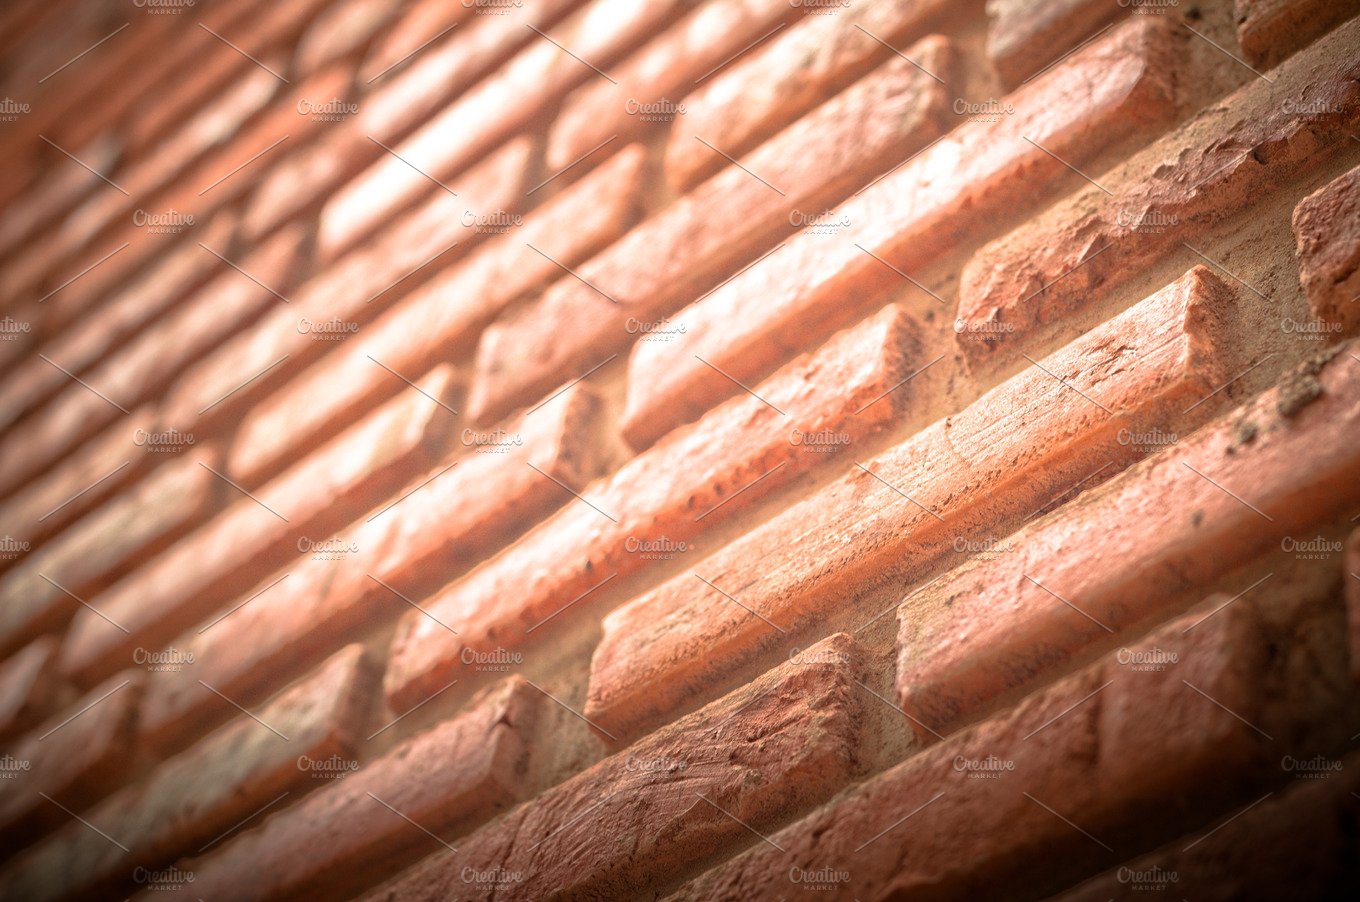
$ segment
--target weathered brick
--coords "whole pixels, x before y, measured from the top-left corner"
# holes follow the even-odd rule
[[[537,301],[516,310],[488,329],[478,350],[476,375],[468,413],[477,422],[494,421],[516,405],[532,402],[556,384],[577,376],[634,341],[639,327],[650,325],[713,287],[792,231],[791,212],[834,203],[939,134],[947,113],[947,92],[934,78],[908,60],[895,59],[789,127],[695,190],[646,220],[605,252],[578,268],[579,277],[566,277]],[[951,73],[952,47],[945,38],[931,37],[909,48],[908,54],[930,72]]]
[[[439,848],[437,841],[452,842],[461,830],[491,816],[525,794],[524,769],[529,750],[525,740],[545,696],[519,678],[512,678],[486,691],[458,715],[409,740],[327,788],[316,791],[306,799],[203,860],[185,865],[196,875],[191,891],[202,898],[226,898],[247,894],[255,898],[349,898]]]
[[[233,711],[205,689],[204,682],[246,703],[267,693],[279,678],[305,668],[353,635],[409,609],[398,593],[415,600],[441,587],[447,580],[571,498],[528,464],[577,491],[599,470],[594,448],[598,401],[584,386],[576,386],[542,409],[506,426],[497,444],[480,446],[489,453],[469,453],[445,474],[443,462],[416,483],[429,482],[388,512],[385,502],[373,515],[335,534],[350,551],[339,557],[304,560],[290,568],[287,580],[225,617],[216,617],[175,641],[172,646],[196,658],[192,671],[162,674],[150,685],[142,718],[143,741],[160,748],[173,747]],[[266,587],[278,577],[272,574],[261,581]]]
[[[1144,452],[1119,436],[1174,429],[1186,420],[1183,410],[1212,393],[1226,378],[1221,357],[1234,302],[1232,291],[1207,269],[1200,268],[1004,383],[959,412],[936,423],[810,496],[653,591],[609,615],[593,660],[586,714],[609,730],[630,735],[666,719],[678,709],[721,692],[742,669],[773,654],[785,635],[843,605],[860,584],[882,581],[889,566],[908,574],[924,574],[957,551],[956,541],[1033,513],[1097,467],[1125,464]],[[731,594],[740,604],[726,603],[696,575]]]
[[[229,472],[248,484],[285,459],[305,450],[329,429],[404,386],[396,374],[422,373],[458,348],[467,348],[478,330],[509,302],[545,285],[561,273],[559,265],[572,267],[616,238],[634,221],[640,183],[643,149],[635,147],[622,152],[599,169],[472,253],[467,259],[442,272],[398,302],[369,327],[255,407],[237,429],[229,460]]]
[[[397,222],[378,238],[321,271],[290,295],[290,302],[258,320],[253,329],[228,341],[180,380],[164,402],[164,420],[183,429],[206,429],[241,411],[327,351],[335,342],[315,340],[309,323],[338,324],[341,328],[360,329],[401,297],[424,282],[441,267],[458,258],[484,236],[465,226],[462,217],[466,211],[487,212],[508,205],[519,192],[530,149],[526,140],[516,138],[475,169],[458,198],[436,190],[430,201]]]
[[[296,552],[296,541],[306,537],[319,542],[328,532],[392,493],[437,459],[453,427],[453,418],[442,402],[452,376],[445,370],[433,374],[420,386],[390,401],[309,456],[235,504],[100,595],[95,609],[79,613],[62,650],[62,672],[84,685],[126,666],[137,648],[154,649],[256,582],[260,576],[287,562]]]
[[[60,804],[76,810],[86,809],[127,780],[134,751],[136,714],[143,687],[142,675],[132,672],[113,676],[12,744],[6,751],[25,768],[13,772],[0,799],[0,841],[13,848],[30,842],[64,822],[68,816],[41,795],[46,794]]]
[[[571,87],[596,76],[591,67],[606,65],[684,0],[640,4],[615,0],[598,0],[552,30],[552,40],[540,39],[436,115],[328,201],[320,216],[318,250],[327,260],[430,187],[430,179],[462,183],[461,170],[550,107]],[[570,48],[570,57],[557,44]]]
[[[1080,168],[1096,156],[1170,122],[1176,117],[1182,70],[1175,41],[1164,21],[1141,20],[1127,23],[1004,99],[1015,111],[994,121],[970,121],[834,210],[834,217],[850,224],[831,238],[812,228],[793,237],[785,247],[681,312],[674,320],[686,330],[673,342],[637,344],[630,365],[625,434],[639,448],[738,390],[731,382],[695,359],[696,355],[746,385],[763,377],[802,345],[809,346],[871,309],[905,284],[893,267],[908,275],[973,241],[997,218],[1033,208],[1081,179],[1030,140]]]
[[[665,177],[672,191],[680,195],[727,164],[726,160],[694,139],[696,135],[730,155],[741,155],[839,91],[890,56],[892,48],[915,36],[948,4],[935,0],[906,4],[854,4],[832,16],[809,16],[733,64],[679,101],[683,106],[665,149]]]
[[[710,858],[793,815],[823,801],[859,775],[865,750],[866,704],[878,704],[856,682],[867,678],[865,654],[848,636],[836,635],[808,650],[808,662],[789,662],[718,702],[661,730],[587,770],[459,842],[457,856],[436,855],[367,898],[391,902],[458,897],[489,899],[508,891],[518,898],[538,898],[557,893],[581,899],[635,895],[639,887],[675,882]],[[491,881],[470,884],[459,876],[463,868],[516,875],[510,888]]]
[[[349,760],[361,738],[374,676],[360,646],[349,646],[307,680],[288,689],[252,717],[244,715],[184,753],[160,765],[145,781],[124,788],[81,816],[107,836],[75,821],[13,863],[5,877],[9,889],[27,899],[54,899],[78,895],[107,895],[133,887],[135,868],[159,869],[183,853],[196,851],[280,796],[310,784],[312,775],[297,764],[301,756],[323,761],[335,755]]]
[[[33,725],[41,716],[54,696],[53,680],[56,640],[50,637],[41,637],[0,663],[0,739],[5,739]]]
[[[1050,0],[1035,3],[1022,0],[988,0],[986,8],[989,19],[986,54],[1006,85],[1015,85],[1051,64],[1092,36],[1112,24],[1132,7],[1136,0]]]
[[[1352,0],[1235,0],[1234,10],[1242,52],[1257,66],[1271,67],[1334,27],[1360,11],[1360,4]]]
[[[937,899],[975,898],[1042,897],[1120,859],[1110,850],[1144,848],[1178,828],[1185,829],[1250,792],[1262,760],[1276,751],[1249,724],[1260,719],[1267,646],[1249,606],[1232,606],[1186,634],[1191,619],[1175,621],[1125,651],[1144,659],[1161,651],[1177,654],[1177,663],[1162,670],[1136,671],[1113,655],[1024,700],[1019,706],[913,756],[689,884],[674,899],[773,898],[800,890],[795,877],[833,870],[829,885],[843,897]]]
[[[1093,491],[1078,504],[1030,526],[1008,539],[1014,551],[960,570],[908,599],[900,611],[899,689],[905,710],[937,731],[973,717],[1078,656],[1094,643],[1160,612],[1176,597],[1277,546],[1291,530],[1305,530],[1357,501],[1356,446],[1345,438],[1360,422],[1360,408],[1351,400],[1360,381],[1360,361],[1344,354],[1327,364],[1325,353],[1286,378],[1280,386]]]
[[[145,480],[113,499],[40,548],[0,579],[0,648],[9,650],[45,631],[63,626],[100,590],[147,559],[209,514],[218,495],[215,477],[205,467],[201,455],[194,455],[154,470]]]
[[[1257,78],[1174,133],[1153,144],[1099,179],[1100,185],[1086,188],[1022,227],[980,249],[962,273],[958,315],[965,324],[1008,324],[1005,342],[964,344],[965,351],[978,357],[1026,340],[1034,333],[1087,307],[1094,298],[1104,296],[1214,225],[1344,149],[1360,114],[1360,62],[1352,51],[1360,34],[1360,22],[1353,22],[1277,69],[1270,83]]]
[[[1323,766],[1335,766],[1335,772],[1316,770],[1299,774],[1305,781],[1234,812],[1211,830],[1184,837],[1158,851],[1130,861],[1053,899],[1057,902],[1101,902],[1192,898],[1213,902],[1258,898],[1346,898],[1360,893],[1360,876],[1354,867],[1355,839],[1349,825],[1354,823],[1360,806],[1360,759],[1353,755],[1345,759],[1322,759]]]
[[[1300,202],[1293,215],[1293,225],[1301,271],[1300,280],[1314,315],[1339,332],[1353,332],[1360,323],[1360,168],[1356,168],[1321,188]]]
[[[903,384],[920,364],[915,323],[891,306],[857,328],[843,332],[816,353],[798,359],[744,396],[715,409],[690,429],[678,431],[593,486],[506,551],[447,588],[428,603],[429,617],[413,611],[400,622],[386,678],[386,692],[394,707],[405,708],[439,688],[466,666],[459,658],[464,649],[487,651],[524,644],[533,630],[606,579],[635,572],[650,563],[644,554],[628,550],[639,542],[686,542],[803,473],[849,453],[848,449],[894,422],[911,394]],[[459,631],[455,638],[440,623]]]
[[[631,139],[646,129],[644,117],[629,113],[629,100],[645,105],[669,99],[676,101],[696,85],[764,37],[802,18],[804,11],[785,0],[736,0],[703,3],[608,74],[611,79],[592,81],[570,98],[551,129],[547,150],[547,167],[552,171],[563,169],[613,135]]]

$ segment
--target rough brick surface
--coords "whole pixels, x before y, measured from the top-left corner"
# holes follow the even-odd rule
[[[1300,262],[1300,279],[1314,315],[1341,332],[1352,333],[1360,322],[1360,167],[1330,183],[1303,200],[1295,210],[1293,222]]]
[[[1360,12],[1360,5],[1352,0],[1333,0],[1329,3],[1318,0],[1235,0],[1234,5],[1241,48],[1250,61],[1259,66],[1271,67],[1331,28]]]

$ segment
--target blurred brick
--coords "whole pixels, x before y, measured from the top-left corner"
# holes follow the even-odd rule
[[[1340,333],[1353,333],[1360,324],[1360,168],[1356,168],[1326,185],[1300,202],[1293,215],[1293,225],[1301,271],[1300,280],[1314,315]]]
[[[854,329],[845,331],[816,353],[798,359],[747,394],[715,409],[690,429],[679,431],[592,486],[501,555],[491,559],[432,599],[425,608],[430,616],[410,611],[399,625],[386,678],[386,694],[394,707],[404,708],[430,695],[467,667],[461,653],[519,647],[540,626],[608,580],[646,568],[651,561],[635,549],[641,543],[687,543],[803,473],[850,456],[853,447],[893,423],[912,395],[902,384],[920,363],[915,324],[896,308],[889,308]],[[458,631],[456,638],[441,623]]]
[[[32,726],[41,716],[55,695],[54,688],[56,639],[42,636],[0,663],[0,740],[5,739]]]
[[[195,852],[279,799],[280,794],[300,791],[312,781],[311,773],[299,766],[300,757],[324,761],[334,756],[349,760],[362,737],[374,676],[359,646],[349,646],[307,680],[287,689],[253,716],[243,716],[180,755],[162,764],[143,781],[124,788],[81,816],[101,832],[75,821],[15,861],[4,876],[9,890],[33,900],[125,892],[135,885],[135,868],[158,870],[185,853]]]
[[[1360,4],[1353,0],[1234,0],[1234,10],[1240,44],[1244,55],[1257,66],[1272,67],[1288,56],[1360,11]]]
[[[459,830],[491,816],[525,794],[524,773],[528,733],[546,697],[517,677],[486,691],[459,714],[397,746],[381,758],[364,764],[351,774],[312,773],[314,777],[332,776],[340,782],[318,790],[297,805],[200,862],[186,866],[195,873],[193,892],[207,898],[227,898],[247,894],[256,898],[349,898],[456,837]]]
[[[989,19],[987,42],[988,57],[1006,84],[1013,86],[1036,74],[1115,22],[1136,4],[1131,0],[1120,3],[1107,0],[988,0],[986,7]]]
[[[518,405],[533,402],[554,385],[576,377],[610,355],[625,349],[637,336],[639,325],[650,326],[715,286],[793,231],[792,213],[835,203],[942,132],[949,102],[942,85],[908,60],[895,59],[775,136],[694,191],[652,216],[604,253],[580,267],[579,277],[564,279],[535,303],[519,308],[488,329],[477,353],[477,370],[468,412],[475,422],[491,422]],[[908,49],[926,70],[951,74],[954,56],[951,43],[936,36]]]

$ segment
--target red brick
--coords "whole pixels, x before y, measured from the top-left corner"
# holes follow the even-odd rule
[[[716,409],[692,428],[679,431],[597,483],[506,551],[444,590],[425,606],[432,617],[458,631],[456,638],[429,617],[411,611],[399,625],[386,678],[388,699],[401,709],[429,695],[466,667],[459,658],[465,648],[481,651],[518,647],[567,604],[614,575],[626,576],[646,567],[651,561],[628,547],[637,542],[686,543],[804,472],[852,454],[849,449],[893,423],[909,402],[910,388],[902,384],[920,363],[915,324],[891,306],[855,329],[844,332],[819,351],[794,362],[746,395]],[[804,444],[804,436],[830,436],[821,444]]]
[[[160,550],[207,515],[219,494],[214,476],[206,470],[199,454],[157,469],[144,480],[107,503],[40,548],[0,579],[0,646],[8,651],[48,630],[64,626],[100,590]]]
[[[430,179],[452,181],[451,189],[462,192],[460,171],[548,108],[571,87],[597,75],[589,67],[606,65],[683,0],[641,4],[612,0],[598,0],[552,30],[552,41],[540,39],[428,121],[330,199],[322,211],[317,244],[323,259],[329,259],[431,187]],[[572,58],[552,42],[571,48]]]
[[[1360,893],[1360,883],[1354,866],[1355,838],[1348,825],[1355,822],[1360,794],[1360,758],[1352,755],[1345,759],[1325,759],[1337,767],[1336,773],[1314,772],[1313,777],[1235,812],[1211,830],[1184,837],[1158,851],[1130,861],[1055,898],[1055,902],[1100,902],[1194,898],[1206,902],[1223,902],[1251,898],[1346,898]]]
[[[988,19],[987,56],[1005,84],[1012,86],[1035,74],[1113,23],[1135,5],[1135,0],[1126,0],[1122,3],[1105,0],[1043,0],[1037,3],[1023,0],[987,0]]]
[[[1280,386],[1094,491],[1072,510],[1062,510],[1011,537],[1015,552],[955,573],[908,600],[900,612],[899,688],[905,710],[937,731],[975,716],[1083,653],[1091,645],[1163,611],[1176,595],[1204,584],[1272,548],[1293,530],[1305,530],[1357,500],[1355,443],[1345,438],[1358,426],[1360,407],[1352,402],[1360,377],[1360,361],[1346,354],[1328,364],[1324,355],[1287,377]]]
[[[258,581],[260,575],[284,564],[296,553],[296,541],[303,537],[319,538],[392,493],[438,458],[455,420],[441,402],[450,387],[448,371],[431,374],[419,391],[411,390],[387,403],[309,456],[246,497],[101,594],[97,601],[98,613],[89,609],[78,614],[62,650],[62,672],[84,685],[126,666],[136,648],[156,648]]]
[[[1308,196],[1294,209],[1293,224],[1301,272],[1300,280],[1314,315],[1339,332],[1354,332],[1360,324],[1360,168],[1356,168]]]
[[[57,713],[7,749],[8,753],[26,765],[26,769],[15,772],[0,800],[0,839],[10,850],[31,842],[62,823],[69,817],[40,794],[45,794],[74,811],[88,808],[128,779],[132,770],[137,709],[143,687],[142,677],[135,672],[116,675]]]
[[[1360,11],[1360,4],[1352,0],[1235,0],[1234,7],[1240,45],[1246,58],[1257,66],[1267,67],[1273,66],[1294,52]]]
[[[795,123],[692,192],[662,210],[578,270],[580,278],[566,277],[535,303],[518,308],[487,331],[477,354],[477,373],[468,413],[477,422],[493,421],[515,406],[535,401],[548,389],[593,367],[612,352],[622,351],[636,336],[629,323],[653,323],[708,290],[792,232],[791,213],[836,202],[941,132],[947,113],[947,91],[909,60],[896,59]],[[932,72],[951,74],[952,48],[944,38],[932,37],[909,48],[908,55]]]
[[[891,568],[912,575],[925,574],[957,550],[956,541],[985,526],[995,529],[1034,512],[1090,472],[1138,459],[1142,450],[1118,439],[1121,431],[1173,430],[1187,421],[1183,410],[1225,382],[1221,354],[1232,312],[1232,293],[1213,274],[1201,268],[992,390],[956,414],[936,423],[858,468],[606,618],[593,663],[585,714],[611,731],[631,736],[726,688],[743,669],[770,656],[790,632],[841,608],[860,582],[885,580]],[[696,575],[730,593],[740,604],[723,603]]]
[[[331,348],[334,342],[313,340],[313,333],[304,332],[303,319],[322,324],[334,320],[360,328],[448,263],[462,255],[483,236],[462,224],[466,210],[482,211],[507,206],[518,195],[529,153],[528,142],[518,139],[506,145],[472,174],[459,198],[437,190],[428,203],[398,221],[380,237],[318,273],[290,295],[290,301],[259,320],[252,330],[226,343],[196,367],[188,371],[167,398],[163,409],[165,420],[184,429],[206,429],[239,412]]]
[[[1108,850],[1139,848],[1245,797],[1263,760],[1277,751],[1248,724],[1260,721],[1268,648],[1250,606],[1231,606],[1187,634],[1182,631],[1193,619],[1172,622],[1131,649],[1145,655],[1159,649],[1178,655],[1178,661],[1162,671],[1135,671],[1112,655],[1025,700],[1020,706],[914,755],[799,822],[769,837],[774,846],[762,843],[682,888],[675,899],[772,898],[799,890],[791,875],[828,867],[840,873],[839,897],[943,899],[1011,897],[1020,886],[1026,898],[1039,898],[1119,859]],[[1239,716],[1214,706],[1212,698]]]
[[[629,369],[629,392],[623,427],[629,440],[640,448],[738,390],[730,381],[695,360],[695,354],[746,385],[761,378],[794,352],[819,341],[904,287],[904,279],[889,265],[909,275],[975,240],[997,219],[1038,206],[1081,178],[1025,139],[1029,137],[1076,167],[1176,118],[1182,70],[1167,22],[1140,19],[1116,30],[1004,99],[1015,111],[994,121],[970,121],[833,211],[850,226],[831,237],[809,229],[793,237],[785,247],[681,312],[674,320],[686,330],[675,342],[637,344]]]
[[[885,44],[896,47],[918,34],[924,25],[949,5],[938,0],[923,3],[903,4],[855,4],[833,16],[808,16],[679,100],[684,108],[665,148],[665,177],[672,191],[680,195],[728,164],[722,157],[693,139],[697,135],[729,154],[739,156],[826,100],[891,55]]]
[[[738,0],[702,4],[609,73],[611,79],[591,80],[567,102],[551,129],[547,150],[547,166],[550,171],[561,170],[613,135],[631,139],[647,129],[648,122],[628,112],[628,100],[648,105],[668,98],[675,101],[763,37],[802,19],[804,11],[785,0]],[[653,131],[668,128],[663,122],[653,126]]]
[[[313,72],[333,62],[347,60],[351,65],[358,60],[348,60],[361,53],[375,33],[382,29],[390,19],[399,14],[401,9],[381,0],[340,0],[323,9],[307,27],[298,43],[293,62],[293,71],[302,74]]]
[[[349,898],[439,848],[431,834],[446,842],[454,840],[460,829],[484,820],[526,793],[524,769],[529,751],[525,741],[545,697],[520,678],[512,678],[487,691],[459,715],[407,741],[334,784],[311,794],[303,801],[205,859],[184,866],[195,874],[192,892],[205,898],[226,898],[247,894],[254,898]]]
[[[128,849],[130,854],[81,822],[73,822],[14,863],[6,875],[7,886],[27,899],[53,899],[78,895],[107,895],[133,887],[135,868],[158,869],[220,836],[284,793],[298,791],[312,781],[309,773],[298,766],[300,756],[322,761],[336,755],[350,759],[363,734],[373,676],[359,646],[349,646],[306,681],[288,689],[252,717],[244,715],[184,753],[160,765],[149,777],[116,793],[81,816]]]
[[[49,467],[43,474],[0,502],[0,527],[14,542],[27,543],[29,552],[46,539],[65,528],[146,472],[153,462],[153,454],[145,444],[138,445],[138,436],[158,432],[153,411],[149,407],[135,410],[83,445],[80,451]],[[0,553],[0,573],[15,566],[23,555],[15,552]]]
[[[270,306],[286,306],[274,292],[288,289],[287,276],[299,250],[302,235],[285,231],[239,263],[244,273],[230,268],[132,342],[66,387],[52,402],[19,423],[0,442],[0,487],[13,487],[46,468],[139,403],[154,397],[181,371]]]
[[[388,512],[384,502],[371,517],[339,530],[335,536],[354,551],[334,560],[305,560],[291,566],[287,580],[224,618],[215,617],[172,644],[196,659],[191,672],[161,674],[150,686],[143,713],[143,741],[158,748],[171,748],[232,711],[201,684],[200,680],[246,703],[268,692],[278,679],[308,666],[358,631],[368,630],[409,608],[392,590],[417,601],[570,498],[559,486],[535,472],[528,463],[578,491],[597,471],[594,448],[598,401],[586,388],[577,385],[545,408],[505,427],[506,434],[522,441],[502,444],[505,453],[467,454],[447,473],[442,462],[414,483],[429,482]],[[260,582],[266,587],[278,577],[271,575]]]
[[[434,0],[425,0],[404,6],[396,20],[384,34],[379,35],[359,68],[359,77],[366,83],[371,83],[386,75],[395,75],[419,59],[418,52],[426,48],[446,32],[464,22],[473,11],[471,5],[451,4]]]
[[[0,663],[0,739],[5,739],[33,725],[44,712],[55,696],[53,683],[56,640],[50,637],[41,637]]]
[[[27,191],[11,203],[10,214],[0,226],[0,249],[9,254],[22,244],[32,242],[51,221],[73,207],[103,184],[93,175],[76,164],[47,171],[41,181],[29,185]],[[97,172],[107,172],[119,153],[119,144],[110,138],[102,138],[82,147],[72,148],[71,152]]]
[[[516,898],[542,898],[557,892],[573,898],[611,898],[635,895],[639,887],[661,885],[681,879],[706,860],[751,840],[751,831],[768,831],[774,824],[829,797],[859,775],[866,750],[866,704],[878,704],[855,682],[868,679],[864,652],[846,636],[838,634],[808,650],[810,663],[790,662],[756,680],[751,685],[663,729],[565,782],[458,843],[458,856],[438,854],[368,897],[389,902],[457,898],[489,899],[508,891],[504,885],[466,882],[460,875],[465,868],[519,875],[509,890]]]
[[[1352,51],[1360,34],[1360,22],[1354,22],[1290,61],[1274,73],[1272,84],[1257,77],[1225,101],[1099,178],[1101,187],[1089,186],[1009,235],[980,249],[965,269],[960,284],[959,318],[970,324],[1008,323],[1012,330],[1003,343],[969,343],[964,350],[978,356],[1007,347],[1086,308],[1093,298],[1105,296],[1223,219],[1247,209],[1255,199],[1275,190],[1344,149],[1360,108],[1360,62]]]
[[[501,235],[490,240],[462,262],[442,272],[405,297],[357,336],[255,407],[238,427],[228,463],[232,476],[248,483],[298,452],[308,450],[312,441],[382,398],[405,387],[387,368],[404,375],[423,372],[459,348],[469,348],[479,329],[511,301],[545,285],[562,273],[558,265],[572,267],[618,237],[635,219],[643,157],[642,148],[631,147]]]

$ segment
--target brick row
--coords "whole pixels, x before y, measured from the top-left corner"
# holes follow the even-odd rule
[[[407,741],[350,774],[314,772],[313,777],[338,779],[205,859],[184,865],[194,873],[193,894],[209,899],[248,895],[253,898],[350,898],[456,838],[459,832],[505,808],[527,792],[524,774],[531,729],[546,696],[516,677],[487,690],[458,715]]]
[[[487,330],[479,347],[469,415],[478,422],[494,421],[515,406],[534,401],[552,386],[579,375],[632,343],[641,328],[655,328],[660,320],[708,290],[792,232],[791,213],[836,202],[938,135],[948,114],[945,88],[926,71],[952,74],[953,50],[946,38],[931,37],[908,49],[909,59],[895,59],[773,137],[686,196],[664,208],[531,304],[518,308]]]
[[[254,483],[283,461],[309,449],[310,444],[343,421],[403,387],[399,374],[422,373],[459,349],[469,349],[477,331],[511,301],[545,285],[561,273],[560,266],[572,267],[621,235],[634,220],[641,187],[642,148],[635,147],[625,151],[539,209],[508,226],[489,226],[490,231],[505,231],[398,302],[355,337],[253,408],[239,425],[227,465],[230,473],[242,482]]]
[[[849,455],[850,449],[892,424],[909,402],[911,390],[903,387],[913,368],[921,364],[915,323],[891,306],[856,328],[842,333],[817,352],[795,361],[744,396],[716,409],[691,429],[679,431],[594,485],[499,556],[488,561],[429,601],[425,613],[409,612],[397,628],[386,678],[386,694],[394,707],[405,708],[434,692],[467,667],[461,653],[513,649],[537,637],[532,633],[609,579],[639,571],[652,562],[641,550],[655,544],[684,544],[803,473]]]
[[[0,579],[0,649],[10,650],[44,632],[65,626],[92,596],[157,553],[208,516],[221,496],[215,476],[208,470],[201,455],[193,454],[157,469],[144,480],[110,501],[34,552]]]
[[[1150,449],[1124,437],[1175,432],[1209,413],[1212,392],[1228,378],[1223,358],[1236,296],[1210,271],[1200,268],[1005,382],[964,408],[863,464],[667,582],[609,615],[592,663],[586,714],[609,730],[631,736],[724,689],[745,668],[771,656],[791,632],[844,608],[860,586],[879,584],[895,571],[916,582],[959,551],[1036,512],[1083,480],[1138,459]]]
[[[629,366],[629,388],[623,428],[630,442],[640,448],[738,390],[731,382],[695,359],[696,355],[742,383],[758,380],[802,346],[811,345],[904,287],[912,273],[972,242],[996,220],[1019,210],[1029,210],[1081,179],[1034,143],[1080,168],[1096,156],[1171,123],[1181,106],[1187,74],[1177,51],[1177,38],[1164,21],[1140,20],[1122,26],[1003,100],[1013,111],[959,124],[950,134],[827,215],[833,222],[849,222],[843,229],[808,228],[789,241],[789,246],[754,266],[674,318],[685,330],[673,342],[636,344]]]
[[[96,609],[82,610],[73,623],[62,652],[62,673],[84,685],[126,666],[138,648],[154,649],[259,580],[259,576],[293,559],[299,539],[322,540],[334,528],[387,497],[438,459],[455,424],[445,402],[453,376],[445,370],[433,373],[418,386],[384,405],[264,486],[257,489],[92,600]],[[233,485],[226,487],[233,493],[243,490]]]
[[[1279,386],[1093,492],[1077,506],[1032,525],[1009,539],[1015,551],[955,573],[909,599],[900,611],[899,689],[903,707],[914,717],[940,733],[979,714],[1082,654],[1087,647],[1161,612],[1176,595],[1210,581],[1277,545],[1294,530],[1305,530],[1358,503],[1356,444],[1348,439],[1360,419],[1360,407],[1352,401],[1360,381],[1360,359],[1334,350],[1322,352],[1285,377]]]
[[[182,853],[197,851],[286,794],[300,791],[312,781],[311,773],[299,766],[299,758],[352,760],[362,736],[374,677],[360,647],[349,646],[304,682],[289,688],[253,716],[243,716],[184,753],[160,765],[144,781],[125,787],[81,816],[97,829],[75,820],[16,861],[3,876],[10,891],[24,898],[43,900],[75,896],[108,895],[134,887],[145,872],[162,870]]]
[[[844,88],[890,56],[893,48],[920,33],[948,4],[931,0],[906,4],[855,4],[830,16],[807,16],[710,78],[677,102],[675,111],[643,112],[641,98],[629,97],[639,108],[633,115],[649,122],[675,122],[665,147],[664,177],[671,191],[681,195],[729,163],[693,138],[698,136],[732,156],[740,156]]]
[[[1225,218],[1248,209],[1254,200],[1283,186],[1344,149],[1360,116],[1360,63],[1351,51],[1360,35],[1360,22],[1352,22],[1278,68],[1269,82],[1256,77],[1220,105],[1215,106],[1026,225],[980,249],[962,272],[959,294],[959,319],[983,328],[1005,324],[1000,342],[962,344],[969,356],[977,360],[1031,340],[1034,334],[1085,309],[1096,298],[1105,296]]]
[[[1006,85],[1013,86],[1036,74],[1114,23],[1136,4],[1131,0],[1121,3],[1110,0],[1043,0],[1037,3],[1024,0],[988,0],[987,57]]]
[[[1295,209],[1293,223],[1300,269],[1300,280],[1314,316],[1340,333],[1353,333],[1360,324],[1360,224],[1360,166],[1307,196]]]
[[[459,898],[542,898],[556,894],[577,898],[603,898],[635,895],[639,887],[671,884],[735,845],[830,796],[859,775],[867,747],[867,704],[878,704],[856,682],[867,678],[866,654],[843,634],[808,649],[806,659],[786,663],[746,687],[597,764],[458,843],[459,855],[438,854],[366,898],[389,902]],[[465,874],[488,875],[469,882]]]
[[[925,750],[860,785],[840,799],[684,887],[673,899],[770,898],[798,890],[797,877],[858,898],[1039,898],[1120,860],[1119,855],[1163,841],[1168,832],[1183,832],[1231,804],[1247,802],[1279,750],[1256,730],[1270,731],[1270,716],[1284,701],[1266,695],[1264,675],[1269,669],[1269,644],[1252,607],[1232,606],[1187,632],[1199,614],[1175,621],[1122,651],[1132,660],[1173,655],[1174,665],[1142,670],[1122,663],[1117,652],[1025,700],[1020,706]]]
[[[192,671],[162,674],[149,688],[142,717],[142,741],[158,748],[171,748],[233,711],[204,686],[209,685],[246,704],[268,692],[280,679],[303,670],[358,632],[378,628],[560,505],[572,500],[562,486],[579,491],[598,471],[596,434],[600,408],[597,397],[578,385],[542,409],[489,435],[462,434],[459,440],[466,453],[452,469],[442,462],[413,482],[421,487],[390,508],[387,501],[363,521],[339,528],[326,547],[340,546],[341,553],[317,555],[289,566],[287,579],[247,604],[234,604],[228,616],[213,618],[175,640],[170,646],[195,657]],[[260,582],[269,587],[278,575],[270,575]]]
[[[1245,57],[1257,66],[1272,67],[1294,52],[1360,11],[1360,3],[1348,0],[1234,0],[1234,10],[1239,42]]]
[[[69,819],[59,805],[78,811],[89,807],[127,781],[134,771],[137,708],[145,682],[145,676],[134,671],[111,677],[10,745],[6,752],[22,767],[11,775],[0,805],[0,839],[12,850],[32,842]]]
[[[56,694],[53,683],[56,641],[53,637],[41,637],[0,663],[0,741],[32,726],[40,717]]]

